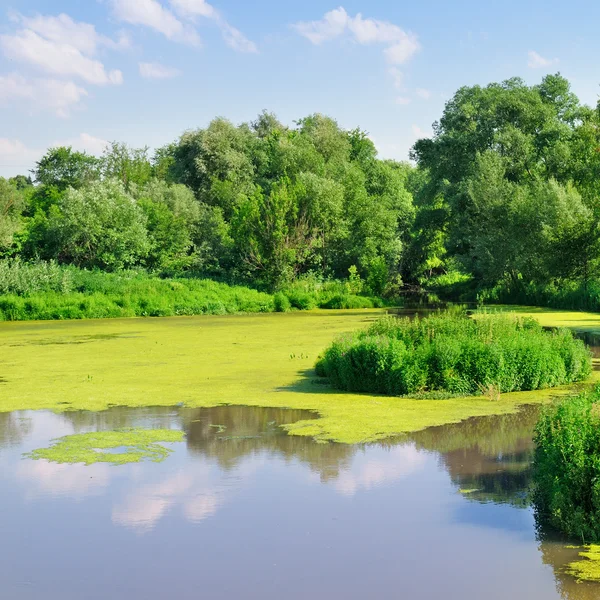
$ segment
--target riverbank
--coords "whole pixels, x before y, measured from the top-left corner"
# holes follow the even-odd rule
[[[552,397],[571,393],[572,387],[504,394],[495,402],[483,396],[430,400],[335,392],[314,374],[314,361],[330,342],[339,335],[364,327],[384,313],[380,310],[342,311],[318,311],[281,314],[216,316],[145,319],[123,319],[53,322],[3,323],[0,327],[0,411],[31,410],[104,410],[112,406],[166,406],[211,407],[225,404],[302,409],[317,413],[320,419],[302,420],[285,426],[289,433],[329,441],[356,443],[375,441],[437,425],[458,422],[474,416],[514,413],[524,404],[548,402]],[[568,317],[557,311],[543,313],[547,323],[559,323]],[[588,320],[593,320],[600,331],[600,315],[589,315]]]
[[[62,320],[137,317],[156,317],[281,312],[319,308],[336,309],[352,309],[382,307],[385,303],[382,299],[350,293],[343,282],[334,281],[314,283],[299,281],[274,294],[267,293],[243,286],[226,284],[208,279],[184,278],[162,279],[141,271],[126,271],[118,273],[109,273],[59,266],[53,263],[24,264],[16,262],[12,265],[0,267],[0,321]]]

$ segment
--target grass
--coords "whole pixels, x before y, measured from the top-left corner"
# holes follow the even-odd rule
[[[459,311],[449,311],[414,320],[389,317],[379,320],[369,328],[337,339],[326,351],[317,364],[317,371],[328,378],[334,386],[345,391],[400,395],[442,391],[463,395],[482,394],[497,402],[501,392],[525,391],[548,388],[584,380],[591,374],[591,357],[583,342],[574,338],[570,330],[545,331],[535,319],[498,314],[472,320]]]
[[[600,542],[600,386],[575,397],[553,405],[544,411],[536,427],[535,439],[536,447],[534,466],[534,501],[540,519],[561,531],[585,542]]]
[[[83,463],[87,465],[103,462],[119,465],[146,460],[160,462],[165,459],[172,450],[161,443],[183,442],[184,435],[181,431],[165,429],[125,429],[123,430],[94,432],[70,435],[58,439],[49,447],[32,451],[24,456],[31,459],[43,459],[58,463]],[[104,450],[120,450],[117,452],[101,452]]]
[[[516,413],[523,404],[548,402],[554,396],[572,393],[572,386],[540,391],[502,394],[500,401],[493,402],[483,396],[426,400],[336,392],[314,376],[313,366],[316,358],[337,336],[368,326],[383,314],[378,310],[355,311],[313,311],[278,314],[212,316],[159,319],[125,319],[53,322],[0,323],[0,375],[5,381],[0,386],[0,411],[48,409],[56,411],[77,410],[99,411],[114,405],[137,407],[166,406],[209,407],[223,404],[303,409],[315,412],[321,418],[302,420],[285,425],[290,434],[346,443],[369,442],[423,429],[430,426],[458,422],[473,416]]]
[[[188,315],[283,312],[316,308],[346,309],[371,308],[382,306],[384,301],[376,298],[349,294],[343,282],[328,282],[310,283],[299,281],[274,295],[241,286],[233,286],[206,279],[182,278],[162,279],[141,271],[127,271],[116,273],[83,270],[70,266],[60,266],[55,263],[25,263],[18,261],[0,261],[0,321],[47,320],[177,316]]]

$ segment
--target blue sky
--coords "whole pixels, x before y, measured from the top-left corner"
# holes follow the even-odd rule
[[[572,82],[573,89],[587,104],[596,104],[600,87],[598,68],[600,3],[578,0],[569,2],[497,0],[452,2],[427,0],[412,4],[388,0],[346,0],[341,3],[315,0],[119,0],[0,0],[0,176],[26,172],[49,146],[63,143],[98,154],[107,140],[154,148],[174,140],[186,129],[206,126],[214,116],[224,116],[236,123],[251,120],[263,109],[275,112],[286,124],[316,111],[330,115],[346,128],[360,127],[370,133],[382,156],[404,160],[416,138],[431,133],[431,123],[440,117],[445,103],[461,85],[486,84],[517,75],[535,84],[547,73],[559,71]]]

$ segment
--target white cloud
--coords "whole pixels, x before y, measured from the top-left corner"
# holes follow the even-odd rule
[[[296,23],[293,27],[302,35],[314,44],[317,45],[340,36],[344,34],[348,26],[349,17],[344,8],[340,7],[325,14],[322,20],[316,21]]]
[[[35,78],[28,79],[18,74],[10,74],[5,76],[0,76],[0,104],[15,102],[24,103],[35,111],[46,110],[53,112],[60,117],[67,117],[73,109],[78,107],[83,99],[88,95],[87,91],[71,81]]]
[[[103,46],[112,49],[124,49],[130,47],[130,39],[122,32],[118,40],[114,40],[97,32],[94,25],[82,22],[77,22],[64,13],[57,16],[46,16],[38,14],[32,17],[27,17],[20,15],[16,15],[15,20],[21,23],[25,28],[33,31],[50,41],[57,43],[67,43],[88,56],[96,54],[98,47]]]
[[[407,97],[403,96],[397,96],[395,100],[396,104],[401,105],[407,105],[411,103],[411,99]]]
[[[417,88],[415,91],[416,95],[420,98],[426,100],[430,99],[431,95],[431,93],[429,90],[421,88]]]
[[[36,162],[43,156],[46,151],[44,148],[30,148],[20,140],[16,139],[0,138],[0,165],[2,174],[8,176],[12,176],[17,173],[21,173],[32,168]],[[77,136],[66,139],[55,140],[47,147],[70,146],[75,150],[89,153],[95,155],[101,155],[109,142],[103,139],[84,132]],[[73,432],[70,431],[65,434]]]
[[[228,23],[216,8],[204,0],[170,0],[171,4],[178,14],[184,18],[195,20],[198,16],[209,19],[216,23],[220,30],[225,43],[234,50],[245,53],[254,53],[258,52],[256,44],[245,37],[243,33]]]
[[[39,151],[30,149],[21,141],[17,139],[0,138],[0,160],[3,170],[6,170],[10,177],[15,172],[23,172],[31,168],[41,155]]]
[[[393,79],[394,87],[399,90],[403,88],[403,81],[404,77],[402,72],[396,67],[390,67],[388,71],[392,78]]]
[[[200,16],[213,19],[219,14],[214,7],[204,0],[170,0],[171,4],[178,13],[189,17]]]
[[[123,79],[121,71],[115,70],[107,72],[103,64],[99,61],[84,55],[79,48],[69,43],[54,40],[43,37],[32,29],[25,29],[12,34],[0,35],[0,45],[6,57],[13,60],[30,64],[47,73],[60,76],[74,76],[79,77],[89,83],[98,85],[113,84],[121,84]]]
[[[231,48],[239,52],[248,53],[257,53],[258,49],[255,43],[247,39],[239,30],[225,22],[219,21],[218,23],[225,43]]]
[[[551,66],[556,64],[560,61],[556,58],[552,59],[548,59],[542,56],[538,53],[534,51],[528,51],[528,67],[536,69],[537,68],[543,68]]]
[[[181,21],[170,11],[155,0],[112,0],[114,14],[119,20],[136,25],[142,25],[154,29],[171,40],[198,46],[200,42],[200,38],[195,30]]]
[[[341,36],[349,32],[356,42],[362,45],[378,44],[388,46],[384,51],[385,58],[392,64],[402,64],[406,62],[421,48],[416,35],[405,31],[393,23],[363,17],[360,13],[352,18],[342,6],[325,14],[321,20],[308,22],[300,22],[293,25],[296,30],[314,44],[318,45],[324,42]]]
[[[182,73],[177,69],[163,65],[159,63],[149,63],[141,62],[139,65],[139,72],[142,77],[148,79],[166,79],[176,77]]]
[[[102,154],[104,150],[109,144],[107,140],[94,136],[84,132],[76,137],[56,141],[51,145],[52,147],[61,146],[71,146],[75,151],[85,152],[89,154],[98,155]]]
[[[432,133],[422,129],[418,125],[414,124],[411,127],[411,129],[412,133],[415,138],[419,139],[432,137]]]

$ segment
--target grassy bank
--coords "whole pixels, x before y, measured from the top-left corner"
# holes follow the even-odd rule
[[[138,271],[110,273],[59,266],[54,263],[39,263],[29,264],[17,262],[0,262],[0,321],[51,320],[129,317],[248,313],[281,312],[319,308],[344,309],[372,308],[384,305],[382,300],[349,293],[343,282],[322,282],[300,281],[275,294],[264,293],[244,286],[234,286],[205,279],[182,278],[174,279],[163,279]]]

